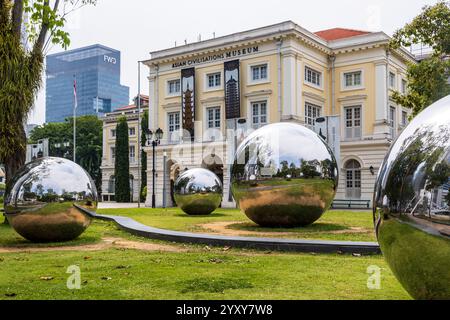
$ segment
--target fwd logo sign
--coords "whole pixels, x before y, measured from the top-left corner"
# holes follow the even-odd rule
[[[110,63],[115,64],[117,63],[117,59],[116,58],[105,55],[104,56],[104,61]]]

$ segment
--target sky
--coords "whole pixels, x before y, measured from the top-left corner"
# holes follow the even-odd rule
[[[71,40],[69,50],[98,43],[121,51],[121,83],[130,87],[130,99],[137,94],[138,83],[137,68],[137,61],[150,58],[149,52],[184,44],[185,40],[189,43],[198,41],[200,35],[202,40],[212,38],[214,33],[216,37],[290,20],[313,32],[336,27],[373,31],[383,31],[390,35],[418,14],[424,5],[435,3],[439,0],[294,0],[235,0],[217,1],[195,0],[168,0],[164,1],[144,0],[98,0],[97,5],[85,7],[71,14],[68,18],[66,29],[70,34]],[[45,121],[45,81],[38,96],[34,109],[29,116],[28,123],[41,124]],[[141,77],[141,92],[148,95],[147,67],[143,66]],[[50,47],[49,54],[64,51],[59,46]]]

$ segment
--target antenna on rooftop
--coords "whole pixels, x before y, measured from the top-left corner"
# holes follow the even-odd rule
[[[187,44],[187,39],[184,40],[185,44],[186,46]]]
[[[213,33],[213,37],[215,40],[216,36],[216,33],[214,31]]]
[[[177,47],[177,42],[175,40],[175,47]]]

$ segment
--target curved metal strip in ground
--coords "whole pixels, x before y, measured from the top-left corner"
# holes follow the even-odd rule
[[[319,240],[304,240],[250,237],[237,237],[185,232],[167,230],[151,227],[140,223],[130,218],[118,216],[104,215],[99,215],[88,211],[79,207],[79,209],[86,212],[96,219],[115,222],[120,228],[134,235],[152,239],[181,243],[200,244],[215,246],[223,246],[270,250],[315,253],[335,253],[340,252],[344,253],[367,254],[381,254],[378,243],[372,242],[327,241]]]

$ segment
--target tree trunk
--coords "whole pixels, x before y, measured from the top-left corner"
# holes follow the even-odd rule
[[[26,149],[22,148],[16,150],[16,152],[10,157],[5,159],[5,164],[4,162],[5,167],[6,189],[6,194],[8,194],[12,187],[13,178],[19,169],[25,164],[26,158]],[[21,127],[20,131],[24,147],[26,144],[26,136],[24,128]],[[8,221],[5,215],[4,223],[8,225]]]

